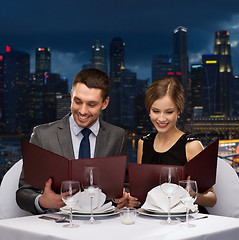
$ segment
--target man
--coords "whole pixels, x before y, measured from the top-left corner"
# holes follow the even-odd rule
[[[99,119],[100,112],[105,109],[109,102],[110,81],[107,75],[99,70],[95,69],[87,69],[78,73],[74,78],[71,93],[71,113],[66,116],[62,119],[58,121],[41,125],[35,127],[31,136],[30,142],[55,153],[70,159],[78,158],[80,145],[83,135],[81,131],[86,128],[92,130],[89,136],[90,146],[90,157],[100,157],[111,156],[126,155],[126,146],[125,131],[121,128],[114,126]],[[52,181],[50,178],[46,183],[43,193],[27,184],[25,181],[23,170],[19,182],[19,188],[16,193],[17,203],[21,208],[34,214],[42,213],[46,209],[59,209],[65,205],[62,200],[60,195],[55,193],[51,188]],[[124,206],[128,194],[124,192],[122,198],[116,200],[119,208]]]

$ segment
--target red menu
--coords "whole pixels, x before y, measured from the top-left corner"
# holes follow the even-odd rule
[[[124,185],[126,164],[127,164],[127,156],[117,156],[82,159],[68,159],[24,140],[21,141],[24,174],[26,182],[35,188],[43,190],[46,181],[50,178],[52,178],[52,188],[56,193],[60,193],[61,182],[65,180],[77,180],[82,183],[83,177],[83,171],[84,167],[97,167],[98,171],[98,176],[99,186],[106,195],[108,199],[117,198],[121,197]]]
[[[216,180],[216,172],[217,164],[218,150],[219,138],[209,145],[202,151],[192,159],[183,166],[177,166],[179,169],[181,179],[186,179],[189,175],[191,180],[197,180],[198,190],[199,192],[203,192],[211,187],[215,184]],[[144,203],[148,192],[153,188],[159,185],[160,169],[167,165],[153,164],[146,164],[128,163],[129,180],[130,194],[138,198],[141,203]]]

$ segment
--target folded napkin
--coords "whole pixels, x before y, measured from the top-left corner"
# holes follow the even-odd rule
[[[112,206],[112,202],[107,202],[109,203],[104,204],[106,199],[106,195],[102,192],[100,188],[97,188],[97,190],[94,195],[92,199],[93,212],[97,213],[101,213],[106,212],[112,210],[114,210],[114,206]],[[76,194],[74,197],[76,197],[79,199],[75,206],[72,209],[73,212],[90,213],[91,209],[91,198],[88,193],[87,191],[83,191]],[[69,207],[65,206],[60,210],[69,210]]]
[[[162,190],[161,186],[157,186],[149,191],[145,202],[142,206],[141,208],[145,210],[162,213],[167,212],[168,212],[168,198],[164,192]],[[170,198],[170,212],[173,213],[177,213],[186,212],[186,207],[182,202],[182,200],[186,200],[191,199],[189,193],[183,188],[182,187],[175,184],[169,183],[164,183],[164,188],[173,189],[173,188],[177,189],[174,193]],[[193,212],[197,210],[197,205],[192,203],[194,202],[192,201],[186,201],[191,203],[188,204],[189,210],[190,208]]]

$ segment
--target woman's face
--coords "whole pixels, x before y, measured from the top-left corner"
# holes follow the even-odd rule
[[[179,114],[179,112],[175,104],[168,95],[165,95],[165,96],[161,98],[156,100],[152,105],[150,109],[150,118],[153,124],[159,133],[160,132],[166,132],[171,129],[171,128],[176,126],[177,119]]]

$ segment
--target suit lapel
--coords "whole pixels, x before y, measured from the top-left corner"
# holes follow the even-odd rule
[[[57,132],[59,143],[63,153],[63,156],[69,159],[74,159],[74,153],[72,141],[70,127],[69,122],[69,118],[70,114],[67,115],[67,116],[63,118],[58,127]]]
[[[100,127],[98,135],[96,139],[95,153],[94,157],[104,157],[105,155],[106,147],[105,145],[107,144],[108,136],[108,132],[105,127],[103,122],[101,120],[100,122]]]

